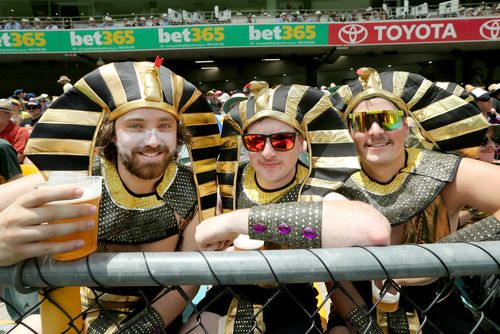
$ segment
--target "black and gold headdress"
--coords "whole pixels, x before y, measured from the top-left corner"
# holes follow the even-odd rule
[[[270,117],[288,124],[298,130],[308,142],[308,155],[310,163],[309,176],[301,190],[300,200],[305,201],[317,200],[332,190],[340,186],[351,174],[359,169],[359,165],[354,144],[340,115],[332,107],[331,101],[321,90],[307,86],[297,85],[282,85],[269,90],[268,83],[255,81],[249,84],[253,95],[248,99],[233,105],[229,113],[224,119],[221,137],[221,152],[219,156],[217,168],[219,187],[225,211],[235,209],[235,202],[236,180],[241,142],[241,136],[248,126],[260,119]]]
[[[190,131],[192,138],[188,149],[197,187],[199,191],[199,206],[203,218],[213,216],[216,202],[216,161],[220,140],[216,119],[203,95],[194,85],[162,66],[161,59],[155,63],[147,62],[120,62],[104,65],[86,75],[54,102],[41,118],[34,128],[26,148],[25,153],[41,171],[63,170],[86,171],[90,174],[96,137],[101,124],[105,118],[113,120],[134,109],[144,107],[151,107],[170,113]]]
[[[479,147],[482,139],[488,128],[488,124],[477,108],[465,100],[417,74],[406,72],[387,72],[379,73],[371,68],[362,68],[357,71],[359,78],[348,83],[337,90],[331,97],[333,105],[337,110],[343,113],[345,118],[361,101],[375,97],[383,97],[394,103],[415,120],[417,133],[422,145],[427,148],[445,151],[452,151],[472,147]]]

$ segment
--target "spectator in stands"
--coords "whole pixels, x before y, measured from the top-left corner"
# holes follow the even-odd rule
[[[145,27],[147,25],[147,21],[146,17],[142,16],[144,17],[140,17],[138,22],[137,22],[136,26],[143,27]]]
[[[331,13],[328,20],[330,21],[328,22],[338,22],[342,21],[340,19],[340,15],[336,12],[335,11]]]
[[[39,101],[30,101],[26,103],[26,109],[28,113],[32,116],[28,119],[22,121],[20,125],[24,127],[27,127],[32,128],[39,120],[43,113],[42,107]]]
[[[158,17],[154,16],[156,17],[153,17],[151,22],[151,26],[161,26],[160,22]]]
[[[17,99],[18,100],[22,103],[24,103],[25,102],[26,92],[25,93],[23,89],[18,89],[14,90],[12,97]]]
[[[21,103],[18,99],[11,97],[8,98],[8,99],[12,104],[12,111],[11,120],[12,120],[14,124],[19,125],[22,119],[22,114],[21,107],[22,107]]]
[[[108,15],[104,17],[103,22],[101,26],[103,28],[113,28],[114,26],[114,20],[110,15],[109,17]]]
[[[162,26],[166,26],[170,25],[170,21],[168,15],[169,14],[163,13],[162,15],[162,19],[161,24]]]
[[[367,7],[363,13],[363,15],[362,20],[365,21],[370,21],[371,19],[372,11],[372,7],[368,7],[368,9]]]
[[[334,247],[356,245],[388,244],[390,231],[387,221],[368,205],[349,201],[330,190],[317,197],[316,202],[299,202],[301,189],[304,183],[313,182],[314,178],[308,180],[311,169],[299,162],[299,155],[306,150],[309,127],[299,120],[308,118],[312,122],[318,115],[329,114],[328,120],[323,119],[323,131],[334,131],[345,128],[343,121],[331,108],[331,104],[323,92],[311,87],[295,85],[269,89],[267,83],[255,81],[249,84],[253,97],[233,104],[223,123],[223,133],[235,134],[226,138],[228,145],[221,150],[227,152],[237,150],[240,139],[249,152],[250,162],[237,165],[240,159],[232,153],[220,157],[220,161],[231,167],[226,168],[227,177],[218,179],[224,186],[238,189],[235,193],[236,199],[228,193],[223,194],[222,202],[226,213],[203,221],[197,228],[196,237],[202,250],[218,244],[231,242],[240,234],[250,234],[251,238],[264,240],[266,249]],[[316,291],[309,283],[283,285],[290,293],[277,293],[276,287],[251,286],[231,286],[232,293],[223,286],[213,286],[197,307],[207,310],[201,314],[201,320],[208,333],[264,333],[303,334],[321,329],[317,308]],[[181,330],[182,334],[196,326],[197,320],[194,315]],[[309,240],[302,235],[303,226],[309,226],[313,235]],[[324,138],[323,145],[334,150],[335,141]],[[337,229],[343,235],[333,239],[324,237]],[[325,168],[349,169],[348,163],[343,166],[331,165]],[[218,329],[221,317],[226,316],[223,327]],[[315,207],[322,208],[319,215],[314,215]],[[273,222],[273,217],[280,217],[279,223]],[[328,156],[329,161],[336,161],[335,156]],[[335,210],[335,214],[327,215],[328,210]],[[324,231],[321,238],[315,231]],[[375,225],[360,223],[366,220]],[[341,145],[354,146],[343,141]],[[328,224],[322,223],[329,216]],[[357,229],[364,225],[363,232]],[[311,160],[316,158],[309,154]],[[197,333],[203,332],[199,327]]]
[[[381,20],[380,13],[378,10],[374,9],[373,9],[371,14],[372,14],[370,18],[370,21],[379,21]]]
[[[383,9],[380,13],[380,20],[388,20],[389,18],[389,17],[388,13],[384,10]]]
[[[97,22],[96,21],[94,17],[89,17],[88,21],[87,28],[94,29],[98,28]]]
[[[247,17],[247,23],[255,23],[255,15],[252,15],[250,12]]]
[[[84,87],[78,94],[79,98],[65,94],[57,100],[58,108],[94,112],[97,106],[96,98],[106,104],[106,122],[99,138],[100,156],[94,156],[92,149],[87,152],[94,175],[104,175],[99,216],[99,252],[134,252],[138,251],[159,252],[182,250],[195,250],[194,229],[203,210],[214,211],[210,205],[198,206],[202,191],[215,194],[215,154],[218,150],[217,128],[213,114],[205,112],[207,105],[200,93],[192,84],[157,63],[156,67],[152,62],[108,64],[84,76],[74,87]],[[83,230],[89,221],[71,224],[41,225],[52,218],[65,218],[62,210],[66,209],[66,216],[82,217],[94,214],[96,208],[88,205],[68,206],[53,206],[49,209],[38,206],[59,197],[76,198],[82,195],[74,188],[33,190],[37,184],[43,181],[42,175],[38,173],[2,186],[0,193],[0,265],[9,265],[28,257],[54,253],[46,243],[32,242],[63,234],[67,228]],[[165,333],[165,327],[183,320],[178,317],[187,303],[176,291],[165,290],[160,287],[142,289],[105,289],[105,293],[83,289],[85,307],[89,307],[87,321],[88,333],[122,332],[137,333]],[[198,133],[190,146],[208,159],[195,161],[199,167],[195,170],[176,164],[175,159],[177,146],[189,141],[188,126]],[[42,153],[56,156],[65,155],[64,166],[88,169],[88,163],[78,164],[83,155],[75,156],[70,143],[56,147],[51,146],[52,151]],[[50,139],[54,134],[64,143],[65,124],[59,127],[52,124],[49,132],[34,133],[38,141]],[[36,161],[40,170],[47,170],[58,162],[43,159]],[[199,186],[195,183],[196,171],[207,172],[214,175],[203,175],[205,184]],[[72,118],[74,126],[89,126],[90,119]],[[57,120],[61,111],[48,109],[51,120]],[[129,99],[113,100],[113,94],[129,95]],[[185,287],[184,291],[193,298],[195,287]],[[78,248],[78,242],[70,242],[65,248]],[[200,119],[184,116],[182,112],[199,115]],[[139,80],[128,80],[127,76],[134,72]],[[36,156],[38,146],[34,144],[29,149]],[[190,96],[184,101],[175,100],[176,96]],[[176,329],[168,326],[167,333],[177,333]],[[29,243],[36,243],[31,247],[40,253],[31,252]],[[148,83],[148,89],[144,90],[143,81]],[[53,244],[61,249],[63,244]],[[99,121],[94,117],[95,127]],[[36,247],[42,243],[46,247]],[[23,238],[13,237],[22,234]],[[121,79],[119,87],[115,84]]]
[[[132,22],[127,18],[126,17],[122,19],[122,25],[125,27],[131,27],[133,26],[133,22]]]
[[[58,83],[63,86],[63,92],[65,92],[72,88],[74,86],[70,83],[71,81],[71,79],[64,75],[63,75],[57,80],[57,84]]]
[[[318,11],[315,11],[314,17],[310,17],[312,23],[313,22],[321,22],[322,12],[320,10],[316,10]]]
[[[311,17],[306,13],[305,12],[302,16],[303,18],[303,22],[310,23],[315,22],[313,17]]]
[[[293,12],[291,20],[292,23],[298,23],[303,21],[303,18],[299,11],[294,11],[296,12]]]
[[[0,139],[0,184],[2,184],[22,177],[22,173],[18,157],[16,152],[10,143],[4,139]]]
[[[8,17],[8,22],[5,24],[4,29],[5,30],[21,30],[22,28],[21,24],[13,17],[11,16]]]
[[[352,9],[350,14],[348,14],[346,21],[360,21],[361,19],[361,17],[359,15],[357,10],[356,9]]]
[[[276,19],[275,20],[276,23],[289,23],[290,21],[288,17],[288,14],[284,12],[283,11],[280,15],[280,17]]]
[[[53,19],[54,18],[48,17],[47,17],[45,21],[45,30],[56,30],[60,29],[60,28]]]
[[[474,102],[480,110],[483,115],[488,121],[489,123],[494,124],[499,124],[500,120],[496,111],[492,104],[492,100],[489,93],[485,90],[481,88],[476,88],[470,92],[473,97]]]
[[[33,20],[33,27],[31,28],[38,30],[44,29],[43,28],[42,23],[40,19],[41,18],[35,17]]]
[[[25,30],[32,29],[32,26],[30,24],[28,19],[24,18],[21,21],[21,29]]]
[[[344,113],[361,162],[362,170],[353,174],[339,192],[348,198],[362,199],[378,209],[392,224],[391,244],[449,242],[450,238],[474,241],[498,239],[500,211],[500,178],[486,177],[484,175],[499,175],[500,167],[456,155],[412,148],[405,149],[405,139],[410,130],[406,119],[414,117],[412,113],[427,110],[427,115],[419,119],[421,125],[429,119],[449,131],[444,134],[433,126],[432,133],[426,127],[427,143],[437,143],[445,151],[478,145],[488,126],[483,119],[475,117],[479,112],[476,108],[412,72],[405,75],[405,80],[393,85],[398,74],[394,72],[378,73],[369,67],[358,70],[360,80],[351,81],[340,89],[332,99],[339,110]],[[407,333],[425,320],[428,324],[423,326],[423,332],[436,333],[470,333],[474,327],[472,315],[464,306],[459,293],[451,287],[445,288],[446,282],[402,279],[397,281],[405,299],[399,300],[399,308],[390,315],[380,314],[372,320],[366,314],[363,306],[345,309],[343,303],[334,303],[338,311],[353,324],[353,331],[377,333],[380,325],[382,332]],[[478,223],[479,230],[455,232],[458,224],[458,215],[463,205],[469,205],[494,215]],[[369,308],[373,304],[370,282],[354,282]],[[441,294],[442,298],[439,303],[435,303],[436,294]],[[390,83],[390,91],[384,90],[384,83]],[[483,191],[487,188],[494,189],[494,193]],[[334,293],[334,300],[339,296],[343,293]],[[471,115],[465,119],[461,118],[463,114]],[[425,92],[417,89],[426,86]]]
[[[0,99],[0,138],[5,140],[9,142],[17,152],[18,160],[21,164],[24,159],[24,152],[26,144],[29,138],[29,131],[21,127],[16,124],[11,120],[13,111],[13,106],[11,102],[7,99]]]

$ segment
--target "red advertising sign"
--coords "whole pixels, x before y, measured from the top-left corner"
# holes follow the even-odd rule
[[[474,41],[495,41],[500,42],[500,18],[486,18],[463,19],[439,19],[367,22],[333,23],[329,24],[329,45],[335,45],[405,44],[418,43],[453,42]]]

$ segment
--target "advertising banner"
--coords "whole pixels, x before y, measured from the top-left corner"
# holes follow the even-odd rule
[[[500,41],[500,18],[493,18],[464,19],[437,19],[366,22],[337,23],[329,25],[329,44],[338,46],[343,45],[366,45],[399,44],[430,43],[444,42],[448,43],[470,41]]]
[[[233,47],[269,47],[334,46],[353,45],[431,43],[443,42],[448,43],[468,41],[500,41],[500,18],[491,18],[410,20],[392,21],[340,23],[249,24],[245,25],[227,24],[209,25],[122,28],[105,29],[43,30],[0,31],[0,53],[68,53],[153,50],[166,49],[202,49]]]
[[[84,29],[68,30],[44,30],[0,31],[0,53],[77,52],[146,50],[235,47],[281,46],[328,45],[328,26],[324,24],[281,24],[227,25],[172,26],[158,27],[120,29],[122,28],[88,30]]]

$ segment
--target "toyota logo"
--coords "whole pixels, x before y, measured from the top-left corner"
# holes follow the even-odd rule
[[[342,27],[339,31],[338,36],[341,41],[348,44],[355,44],[362,43],[368,36],[368,30],[364,26],[357,24],[350,24]]]
[[[480,30],[480,35],[484,38],[489,40],[494,39],[498,39],[500,36],[500,19],[494,19],[486,22],[481,25]]]

